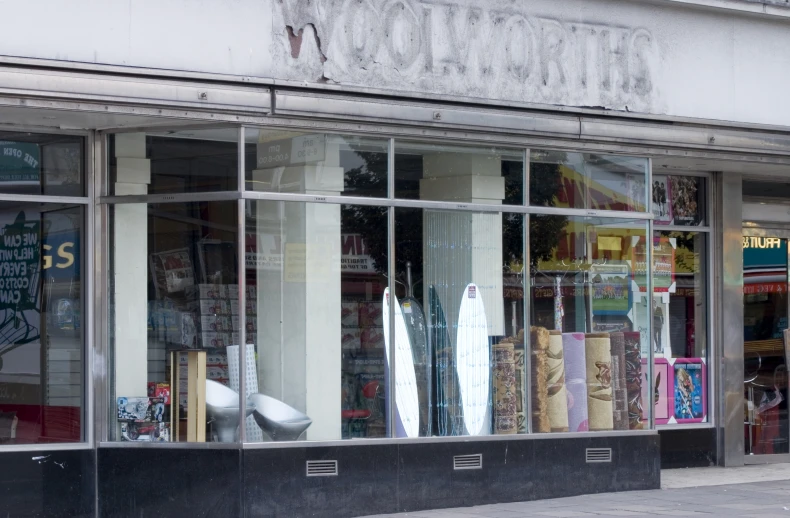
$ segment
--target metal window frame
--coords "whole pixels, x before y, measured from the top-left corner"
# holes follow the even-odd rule
[[[81,293],[80,310],[84,317],[82,321],[81,352],[82,387],[81,404],[81,440],[73,443],[27,444],[0,445],[0,454],[8,452],[84,450],[93,449],[95,442],[94,421],[95,417],[94,384],[95,335],[93,325],[95,321],[93,303],[91,299],[94,286],[94,259],[92,254],[95,247],[93,230],[95,223],[93,195],[94,190],[93,179],[97,170],[94,158],[95,137],[92,131],[68,130],[21,126],[0,125],[0,131],[46,135],[58,135],[82,137],[82,184],[83,192],[81,196],[66,196],[32,195],[0,193],[0,202],[24,202],[34,204],[59,204],[82,207],[80,238],[80,266],[84,272],[81,276]]]

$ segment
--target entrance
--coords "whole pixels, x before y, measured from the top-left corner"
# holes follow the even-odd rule
[[[788,389],[786,341],[785,336],[788,326],[790,307],[788,296],[788,242],[790,238],[790,230],[750,227],[743,231],[743,244],[744,364],[744,426],[746,463],[751,459],[758,462],[769,461],[769,456],[790,454],[790,423],[788,419]]]

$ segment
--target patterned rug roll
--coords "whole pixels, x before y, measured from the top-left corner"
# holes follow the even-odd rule
[[[628,407],[629,429],[643,429],[642,394],[642,374],[640,340],[640,332],[624,332],[624,338],[626,383]]]
[[[610,338],[608,333],[591,333],[585,335],[586,370],[588,394],[587,401],[589,425],[590,431],[604,431],[613,429],[613,405]]]
[[[547,433],[551,431],[548,409],[548,376],[547,353],[549,345],[549,333],[547,329],[542,327],[530,327],[531,339],[531,386],[532,392],[531,396],[532,406],[532,433]]]
[[[563,341],[563,350],[565,361],[565,371],[568,402],[568,413],[569,431],[574,432],[588,431],[588,420],[587,397],[585,341],[583,333],[564,333],[562,337]]]
[[[567,392],[565,382],[565,365],[563,351],[563,340],[561,331],[549,331],[549,346],[547,352],[548,378],[548,410],[551,432],[567,432],[569,428],[568,417]]]
[[[615,332],[610,334],[611,346],[612,370],[612,381],[614,401],[613,402],[613,421],[615,430],[629,430],[628,408],[626,379],[625,356],[625,341],[623,332]]]
[[[517,396],[516,385],[515,348],[514,343],[501,343],[493,346],[494,370],[493,374],[494,392],[494,434],[516,434],[518,427],[516,410],[516,400]]]

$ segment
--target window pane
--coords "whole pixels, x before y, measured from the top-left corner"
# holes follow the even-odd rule
[[[666,423],[686,423],[707,422],[707,346],[707,234],[696,232],[656,232],[658,243],[654,245],[654,296],[655,300],[653,338],[656,356],[671,362],[673,386],[669,387],[671,415],[667,418]],[[657,424],[664,424],[658,417],[657,413]],[[657,358],[657,364],[664,362]],[[744,292],[748,291],[745,285]]]
[[[706,199],[706,179],[701,177],[653,174],[651,192],[652,200],[652,209],[655,225],[673,225],[694,226],[705,225],[707,208]]]
[[[1,202],[0,207],[0,444],[23,444],[65,442],[80,442],[83,438],[83,394],[84,336],[82,322],[81,242],[83,221],[83,208],[73,206]]]
[[[84,138],[75,136],[37,134],[22,132],[0,132],[0,193],[65,196],[83,196],[84,160],[83,154]]]
[[[246,189],[254,191],[281,192],[340,196],[387,197],[388,139],[382,139],[329,134],[246,128],[245,135]]]
[[[648,410],[642,407],[651,386],[646,380],[651,330],[643,254],[647,229],[645,221],[534,215],[530,219],[531,300],[530,313],[531,331],[529,339],[532,357],[532,432],[569,431],[573,432],[639,429],[647,427]],[[665,412],[667,400],[665,396],[661,399]],[[662,376],[666,387],[667,372]]]
[[[158,204],[119,204],[112,208],[111,241],[112,268],[110,292],[111,338],[114,368],[111,374],[111,438],[124,441],[207,441],[232,442],[238,440],[239,416],[239,372],[244,372],[239,363],[239,291],[237,269],[237,201]],[[254,389],[253,379],[248,375],[246,388]]]
[[[252,201],[248,203],[246,246],[247,292],[253,309],[247,325],[248,338],[256,345],[260,395],[254,396],[255,416],[264,434],[247,440],[331,440],[363,437],[374,438],[387,436],[384,323],[382,301],[386,287],[388,241],[387,208],[293,202]]]
[[[158,194],[188,193],[238,190],[238,128],[224,129],[163,131],[142,133],[121,133],[110,136],[110,193],[117,195]]]
[[[536,206],[558,207],[565,208],[646,212],[646,188],[648,160],[643,158],[546,150],[531,150],[530,159],[530,204]]]
[[[527,432],[525,410],[526,386],[523,307],[523,216],[516,214],[465,212],[425,209],[397,208],[396,213],[396,263],[394,295],[384,298],[384,313],[394,319],[395,339],[389,340],[389,331],[385,328],[385,343],[388,349],[394,348],[395,376],[389,383],[395,387],[396,421],[394,431],[397,437],[515,434]]]
[[[397,141],[395,147],[395,196],[399,198],[489,204],[506,204],[523,205],[523,150],[476,146],[460,146],[408,141]]]

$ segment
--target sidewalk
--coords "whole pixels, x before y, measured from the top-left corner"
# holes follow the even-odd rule
[[[737,468],[701,468],[662,471],[662,490],[657,490],[587,495],[568,498],[405,513],[386,515],[377,517],[452,518],[498,518],[543,517],[549,518],[647,516],[700,516],[755,517],[766,518],[779,517],[790,518],[790,464],[775,464]]]

